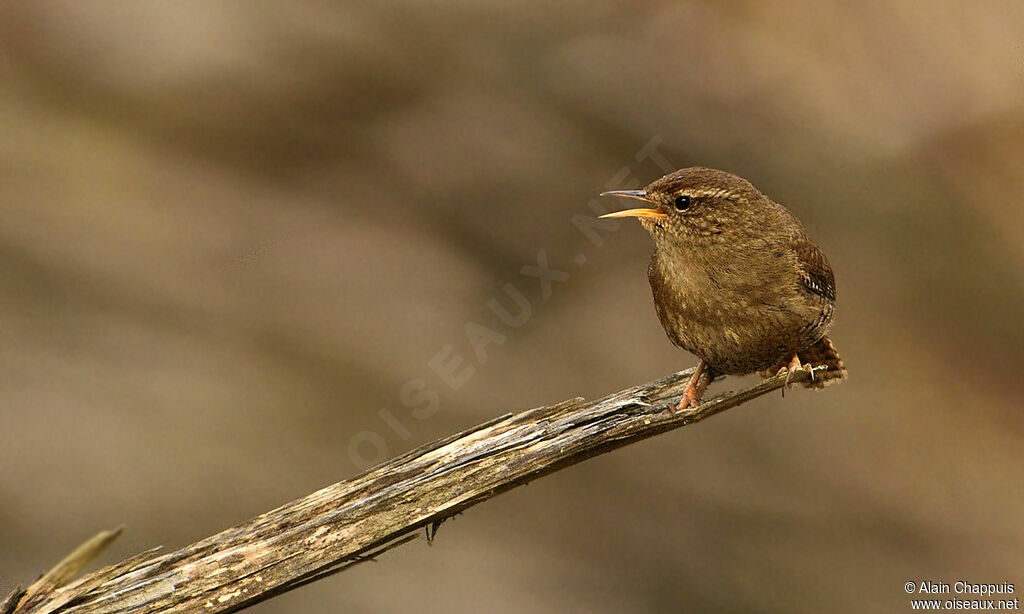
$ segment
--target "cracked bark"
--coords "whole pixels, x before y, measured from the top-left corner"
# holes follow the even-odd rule
[[[443,520],[495,495],[591,457],[700,420],[782,387],[785,375],[775,376],[747,389],[718,396],[693,409],[677,412],[668,411],[681,393],[692,370],[688,370],[589,402],[580,398],[504,416],[404,454],[351,479],[327,487],[239,525],[172,552],[150,550],[73,581],[14,594],[0,606],[0,614],[202,612],[234,612],[345,569],[414,539],[425,527],[429,539]],[[796,372],[793,382],[811,377],[807,369]]]

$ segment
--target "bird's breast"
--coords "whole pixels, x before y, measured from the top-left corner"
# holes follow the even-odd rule
[[[650,263],[648,274],[658,318],[671,341],[708,362],[718,370],[727,373],[747,373],[767,368],[779,361],[781,355],[797,349],[807,317],[794,308],[795,289],[792,284],[781,283],[778,263],[763,263],[754,259],[722,260],[725,265],[715,268],[703,265],[699,259],[689,258],[684,254],[667,254],[656,251]]]

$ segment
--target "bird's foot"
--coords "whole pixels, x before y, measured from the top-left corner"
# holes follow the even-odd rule
[[[688,385],[679,403],[674,410],[681,411],[690,408],[695,408],[699,406],[700,398],[692,386]]]
[[[695,408],[699,406],[703,394],[709,385],[712,379],[710,370],[704,361],[701,361],[689,381],[685,389],[681,400],[676,407],[676,411],[681,411],[690,408]]]
[[[782,394],[784,397],[786,388],[790,387],[793,375],[797,371],[806,367],[800,362],[798,355],[794,354],[788,365],[779,369],[778,374],[786,373],[786,379],[782,389]],[[811,376],[812,380],[814,377],[814,371],[808,364],[807,368],[810,368]]]

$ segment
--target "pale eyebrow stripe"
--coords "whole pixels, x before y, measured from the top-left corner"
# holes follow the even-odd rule
[[[731,196],[730,190],[718,188],[720,189],[687,190],[683,190],[682,192],[691,196],[692,197],[726,197]]]

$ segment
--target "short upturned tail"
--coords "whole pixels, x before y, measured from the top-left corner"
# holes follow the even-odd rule
[[[828,370],[815,370],[813,379],[809,379],[800,383],[807,388],[820,389],[847,378],[847,371],[834,345],[828,337],[822,337],[819,341],[809,347],[799,351],[797,356],[802,364],[817,367],[822,365],[827,366]]]

